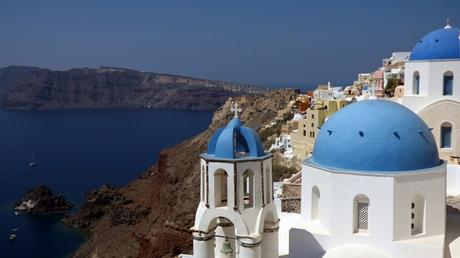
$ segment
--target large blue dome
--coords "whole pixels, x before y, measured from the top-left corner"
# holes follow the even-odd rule
[[[410,56],[410,60],[424,60],[447,59],[460,59],[460,47],[459,30],[456,28],[451,28],[450,26],[446,26],[445,28],[434,31],[430,33],[420,40],[414,47],[412,51]]]
[[[430,130],[420,117],[407,108],[395,102],[380,100],[367,100],[348,105],[340,111],[331,116],[322,127],[316,140],[312,157],[305,162],[318,166],[338,170],[365,171],[369,173],[391,173],[428,168],[440,165],[436,143]]]
[[[257,133],[253,130],[247,127],[241,126],[241,121],[237,118],[233,118],[226,127],[218,129],[211,138],[208,144],[208,150],[207,155],[214,158],[229,159],[252,157],[259,157],[267,155],[264,151],[263,146]]]

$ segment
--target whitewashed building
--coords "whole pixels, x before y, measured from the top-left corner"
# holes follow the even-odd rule
[[[312,157],[302,162],[302,173],[301,214],[289,232],[289,258],[304,258],[338,257],[347,258],[362,257],[371,258],[383,257],[404,258],[442,258],[444,251],[445,223],[446,219],[445,200],[446,165],[439,159],[435,140],[426,124],[414,113],[402,105],[390,101],[378,100],[368,100],[350,104],[332,116],[323,126],[316,141]],[[281,221],[285,217],[281,214]]]
[[[417,113],[430,127],[435,138],[441,158],[450,161],[448,165],[447,180],[447,193],[456,195],[460,194],[460,167],[458,163],[460,152],[460,41],[458,28],[452,28],[448,23],[444,28],[431,32],[416,43],[411,53],[409,61],[406,62],[405,67],[406,77],[405,75],[404,94],[401,100],[401,103]]]

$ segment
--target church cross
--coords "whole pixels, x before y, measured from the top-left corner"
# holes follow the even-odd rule
[[[238,113],[243,111],[241,110],[243,109],[239,108],[238,102],[237,104],[236,101],[231,109],[232,112],[234,112],[234,118],[238,118]]]

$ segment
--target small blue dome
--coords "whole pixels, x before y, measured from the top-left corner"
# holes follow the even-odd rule
[[[317,166],[340,170],[365,171],[369,173],[391,173],[428,168],[440,165],[436,142],[430,130],[420,117],[407,108],[395,102],[380,100],[366,100],[348,105],[340,111],[331,116],[322,127],[316,140],[312,156],[307,162]]]
[[[208,144],[208,150],[207,155],[211,155],[215,158],[234,159],[244,157],[259,157],[267,155],[264,151],[263,146],[257,133],[253,130],[247,127],[241,126],[241,121],[237,118],[233,118],[226,127],[218,129],[211,138]]]
[[[446,26],[445,28],[434,31],[430,33],[420,40],[415,46],[412,51],[410,56],[410,60],[421,60],[444,59],[460,59],[460,47],[459,30],[456,28],[451,28],[450,26]]]

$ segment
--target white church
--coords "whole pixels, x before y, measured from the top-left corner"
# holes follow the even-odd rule
[[[460,254],[453,254],[446,243],[446,192],[455,192],[460,178],[458,164],[452,164],[451,159],[456,157],[460,148],[460,83],[455,76],[460,73],[460,46],[459,31],[449,26],[431,33],[417,43],[406,66],[405,93],[401,104],[385,100],[366,100],[350,104],[329,118],[319,132],[312,156],[302,162],[301,214],[280,212],[273,199],[272,164],[272,155],[264,151],[258,135],[251,129],[243,126],[238,117],[239,107],[234,107],[235,116],[227,126],[216,131],[209,141],[207,153],[201,154],[201,198],[196,213],[193,235],[193,255],[184,257],[207,258],[221,257],[244,258],[273,258],[278,257],[303,258],[455,258]]]

